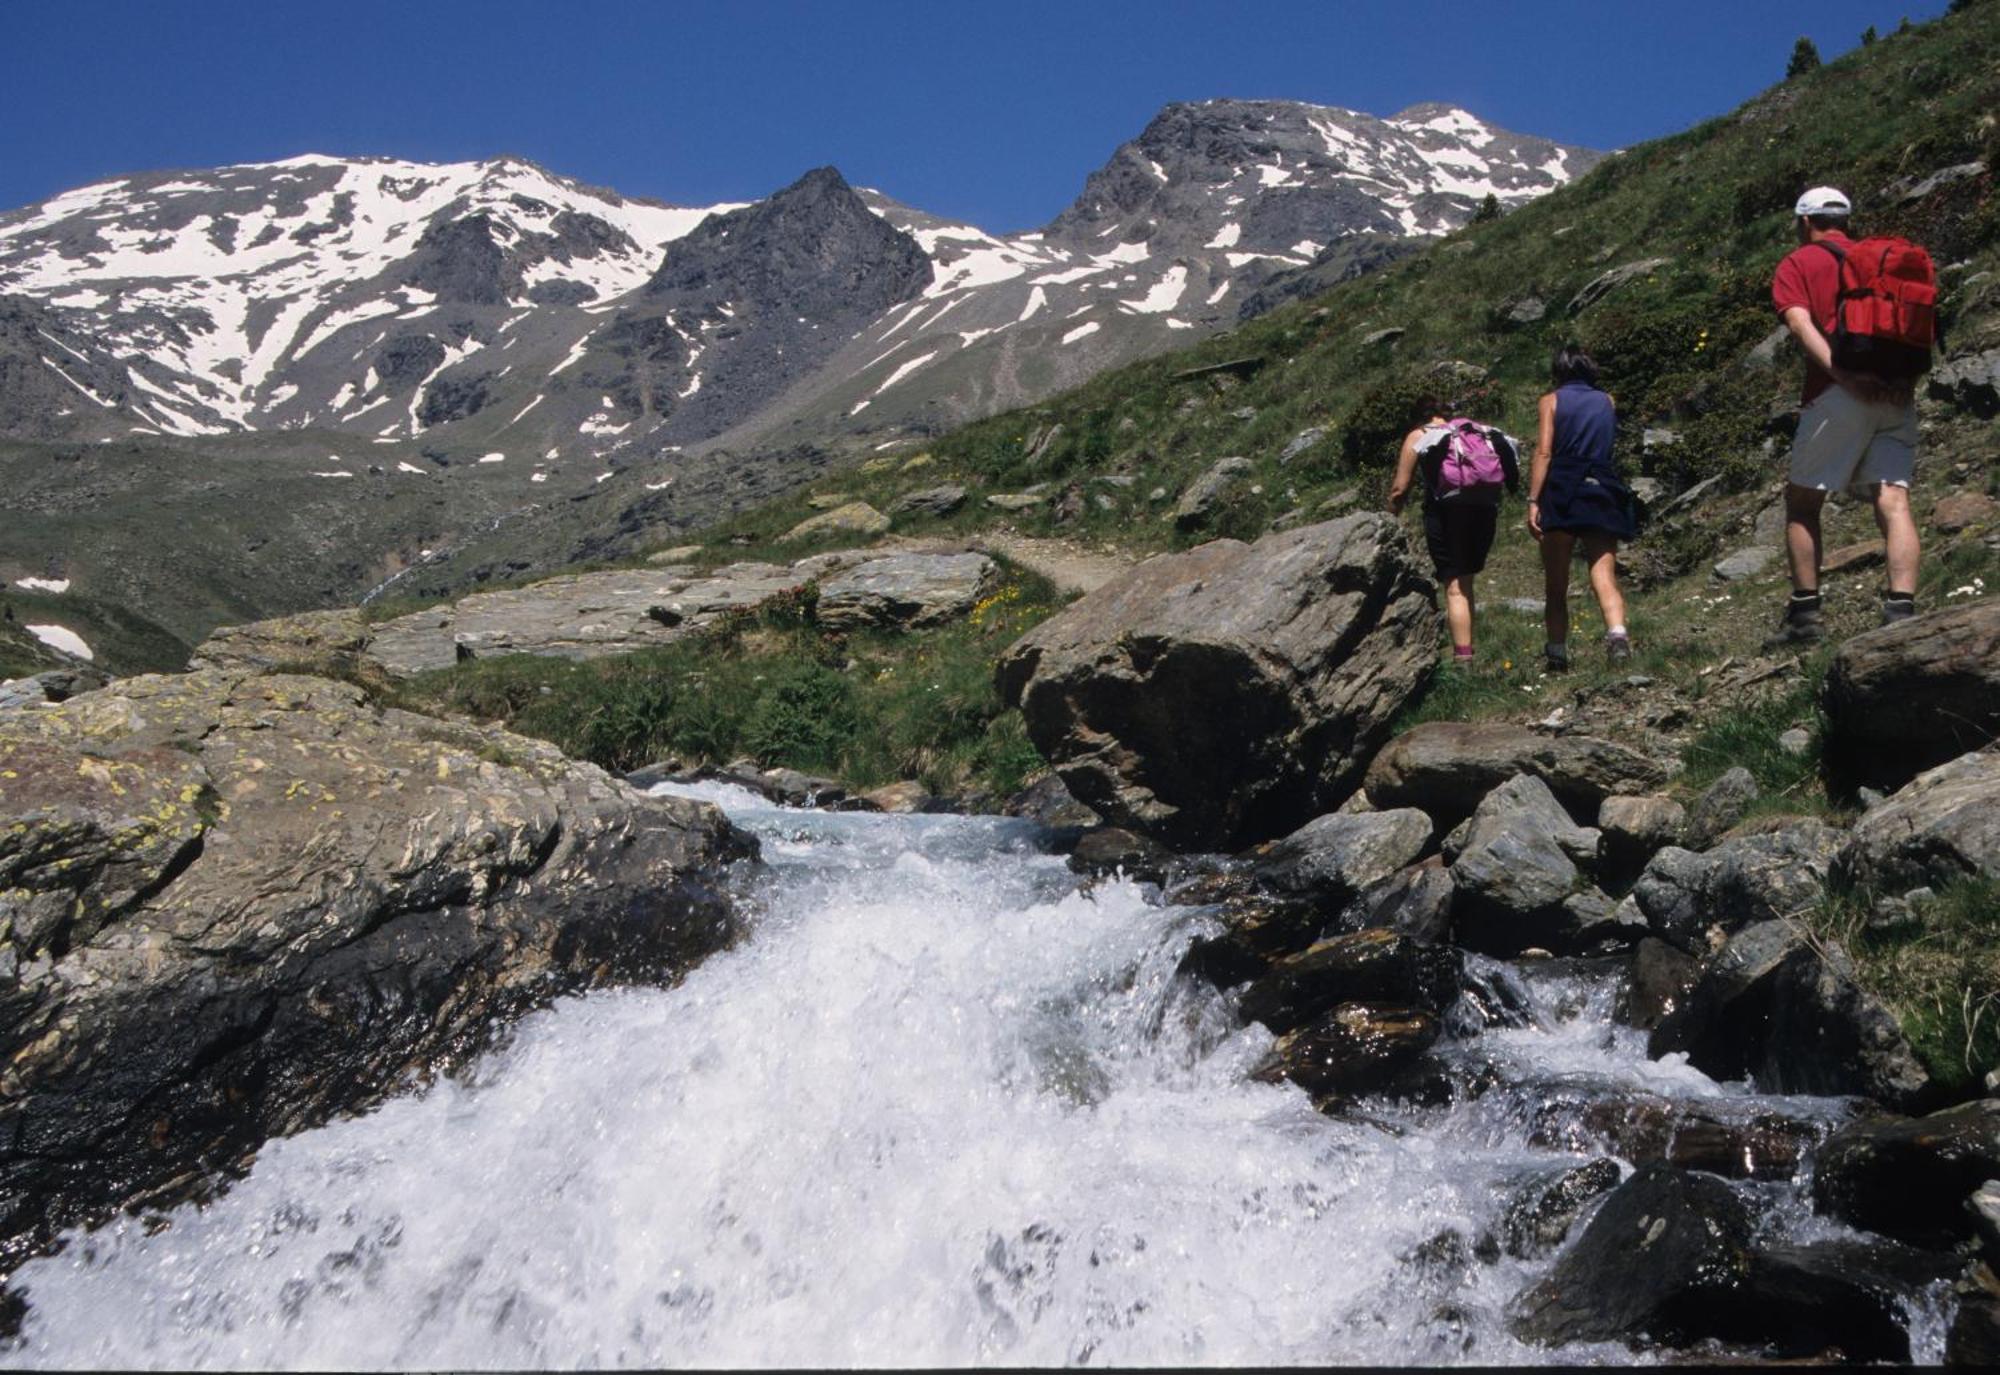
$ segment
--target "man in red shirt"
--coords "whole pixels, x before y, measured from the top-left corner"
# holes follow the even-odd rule
[[[1882,610],[1883,624],[1913,616],[1920,543],[1908,501],[1918,437],[1913,385],[1847,372],[1833,365],[1830,340],[1840,286],[1841,258],[1828,244],[1846,249],[1851,202],[1831,186],[1808,190],[1795,205],[1799,246],[1778,265],[1771,288],[1774,306],[1806,355],[1807,367],[1801,414],[1791,455],[1786,492],[1786,539],[1793,591],[1774,643],[1817,640],[1822,635],[1820,594],[1821,512],[1828,493],[1857,487],[1869,490],[1887,547],[1888,587]]]

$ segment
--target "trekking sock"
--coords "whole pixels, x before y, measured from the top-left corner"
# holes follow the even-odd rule
[[[1790,601],[1792,607],[1800,609],[1817,609],[1821,601],[1819,590],[1805,591],[1794,590],[1791,594]]]
[[[1474,657],[1474,647],[1470,645],[1455,645],[1453,651],[1454,659],[1458,661],[1471,661]]]

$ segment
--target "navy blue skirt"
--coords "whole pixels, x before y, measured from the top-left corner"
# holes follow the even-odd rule
[[[1576,534],[1601,534],[1625,541],[1635,535],[1632,494],[1615,473],[1600,468],[1585,472],[1566,474],[1552,471],[1544,483],[1539,502],[1542,530]]]

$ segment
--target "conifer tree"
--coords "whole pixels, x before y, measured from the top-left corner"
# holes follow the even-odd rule
[[[1482,223],[1497,220],[1501,214],[1501,208],[1496,195],[1490,191],[1480,203],[1472,218],[1472,223]]]
[[[1789,62],[1786,74],[1788,80],[1802,75],[1820,66],[1821,60],[1815,44],[1808,36],[1800,36],[1796,43]]]
[[[1861,45],[1865,47],[1872,46],[1877,40],[1878,35],[1875,26],[1871,24],[1863,31],[1860,39]]]

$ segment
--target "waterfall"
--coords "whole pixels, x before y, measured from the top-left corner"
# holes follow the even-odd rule
[[[1086,886],[1018,820],[816,813],[774,808],[737,789],[699,788],[761,836],[768,865],[746,939],[669,989],[625,989],[566,999],[530,1017],[468,1070],[359,1116],[266,1145],[250,1174],[207,1205],[109,1225],[16,1272],[32,1310],[11,1362],[43,1367],[490,1367],[1631,1362],[1622,1347],[1527,1348],[1507,1334],[1503,1306],[1550,1261],[1471,1257],[1523,1174],[1590,1159],[1529,1144],[1531,1108],[1565,1085],[1615,1083],[1745,1111],[1760,1100],[1675,1062],[1647,1061],[1641,1036],[1611,1021],[1606,984],[1580,975],[1533,980],[1523,1026],[1483,1031],[1447,1052],[1483,1057],[1509,1085],[1463,1105],[1323,1116],[1297,1088],[1249,1079],[1272,1037],[1231,1017],[1226,997],[1176,972],[1189,941],[1213,920],[1121,880]]]

